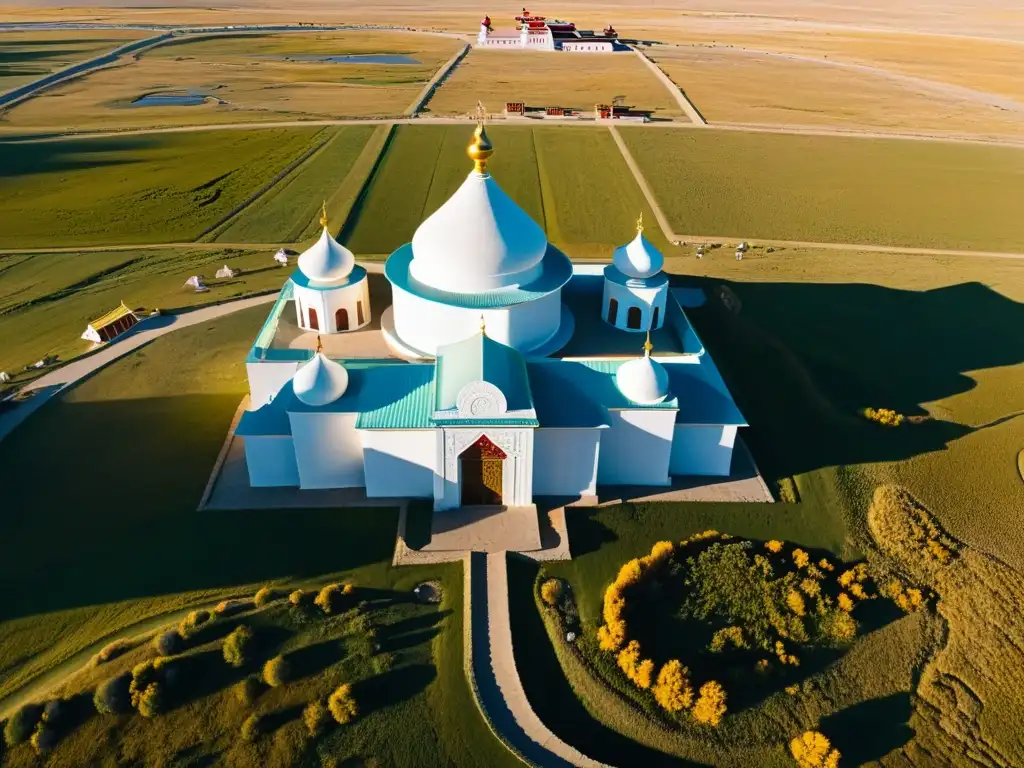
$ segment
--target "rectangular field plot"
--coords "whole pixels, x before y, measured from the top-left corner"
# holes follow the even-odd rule
[[[320,144],[322,128],[277,129],[245,131],[217,131],[63,140],[23,143],[0,143],[0,221],[0,247],[15,248],[182,242],[193,240],[218,223],[311,148]]]
[[[732,237],[1024,252],[1024,218],[1020,214],[1020,201],[1024,196],[1024,150],[1006,147],[934,142],[703,130],[693,131],[629,128],[620,131],[676,233],[682,236]]]
[[[569,54],[553,52],[509,51],[473,49],[437,90],[427,104],[425,111],[437,115],[471,113],[480,100],[491,113],[502,113],[506,103],[520,101],[535,107],[559,106],[592,113],[596,103],[609,103],[616,96],[625,96],[625,104],[640,110],[650,110],[657,116],[674,116],[682,114],[677,104],[666,88],[635,54],[626,52],[609,54]]]
[[[71,31],[5,31],[0,38],[0,93],[112,50],[131,41],[158,33],[144,30],[78,30]]]
[[[318,222],[322,203],[326,203],[329,222],[343,222],[362,185],[370,171],[390,127],[361,125],[332,128],[322,146],[289,174],[228,222],[214,234],[216,241],[228,243],[255,243],[296,242],[319,233]]]
[[[654,219],[607,130],[564,126],[494,126],[487,129],[496,151],[488,166],[496,181],[547,233],[550,241],[574,257],[609,258],[614,247],[633,238],[637,216],[642,212],[651,224]],[[398,126],[390,146],[369,186],[365,197],[354,210],[342,235],[347,244],[358,256],[385,255],[410,240],[417,226],[451,196],[473,168],[465,153],[472,129],[468,126],[402,126]],[[658,245],[664,244],[653,225],[647,232]]]
[[[284,119],[402,115],[411,106],[435,71],[459,49],[458,40],[401,32],[312,32],[224,36],[172,43],[144,52],[138,59],[98,71],[49,90],[9,111],[4,124],[17,129],[159,126]],[[173,99],[192,98],[187,102],[167,103]],[[148,102],[133,103],[148,97]]]
[[[760,125],[810,126],[903,131],[923,130],[931,134],[1006,136],[1024,135],[1024,112],[1008,111],[973,94],[942,83],[922,80],[873,67],[785,54],[692,46],[652,48],[651,55],[662,69],[687,93],[708,121]]]

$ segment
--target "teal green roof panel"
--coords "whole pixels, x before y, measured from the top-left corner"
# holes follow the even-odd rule
[[[594,401],[580,380],[583,374],[573,367],[572,362],[530,362],[527,367],[538,420],[543,428],[596,428],[610,425],[608,414],[602,404]]]
[[[542,262],[543,269],[539,277],[528,285],[478,293],[462,293],[442,290],[424,285],[411,277],[409,269],[413,258],[412,244],[405,244],[392,253],[385,265],[385,275],[394,287],[434,302],[454,306],[477,309],[508,307],[537,300],[560,289],[568,283],[573,275],[572,264],[567,256],[550,244]]]
[[[323,291],[327,291],[348,286],[359,282],[365,279],[367,274],[366,269],[359,265],[355,265],[349,275],[343,280],[331,283],[317,283],[312,281],[300,269],[296,269],[292,274],[290,279],[295,285],[313,290]]]
[[[520,352],[489,337],[481,331],[463,340],[439,348],[437,359],[437,383],[435,405],[436,410],[446,410],[456,407],[456,398],[463,387],[472,382],[483,381],[494,385],[504,394],[509,411],[530,410],[533,404],[525,360]]]
[[[434,391],[434,364],[409,364],[383,366],[366,370],[363,376],[365,386],[362,394],[359,398],[360,412],[356,422],[356,429],[425,429],[434,427],[431,420]]]

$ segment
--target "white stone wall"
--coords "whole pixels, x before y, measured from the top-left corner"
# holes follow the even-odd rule
[[[403,497],[432,498],[437,457],[436,452],[437,439],[435,430],[361,430],[366,493],[368,497]]]
[[[596,42],[583,40],[573,41],[566,40],[561,43],[561,50],[569,52],[594,52],[607,53],[615,51],[612,43],[608,42]]]
[[[251,436],[243,438],[247,468],[251,487],[297,487],[300,483],[293,440],[287,436]]]
[[[664,325],[668,292],[668,283],[655,288],[627,287],[605,279],[602,301],[602,318],[607,322],[611,322],[609,314],[612,299],[618,303],[614,326],[621,329],[644,331],[660,328]],[[640,325],[639,329],[628,329],[628,311],[631,306],[639,307],[641,311]],[[655,308],[658,314],[656,323],[652,324]]]
[[[676,411],[661,409],[638,409],[634,410],[609,410],[611,426],[602,432],[598,468],[598,483],[604,485],[647,485],[656,486],[670,484],[669,471]]]
[[[506,506],[523,506],[532,504],[533,490],[533,466],[534,428],[491,428],[455,427],[438,430],[438,439],[436,445],[438,471],[434,479],[434,511],[458,508],[461,504],[461,484],[459,456],[484,434],[507,455],[503,467],[502,503]]]
[[[533,489],[535,495],[565,496],[592,495],[596,493],[596,486],[600,444],[602,429],[572,429],[538,428],[534,434]]]
[[[712,476],[726,476],[730,474],[732,457],[737,431],[737,426],[703,425],[675,425],[670,464],[671,475]]]
[[[393,286],[393,320],[396,334],[406,345],[428,355],[436,355],[438,347],[465,339],[478,331],[483,316],[489,337],[523,352],[527,352],[540,346],[557,332],[561,319],[561,291],[556,291],[535,301],[506,308],[484,310],[440,304],[424,299]]]
[[[363,452],[362,440],[355,429],[356,413],[289,413],[301,488],[306,489],[364,487]]]
[[[300,364],[298,361],[264,361],[246,363],[250,393],[250,401],[249,410],[256,410],[269,402],[295,374]]]
[[[321,333],[332,333],[345,332],[339,329],[337,313],[343,309],[348,313],[348,331],[360,329],[371,321],[371,311],[368,287],[368,280],[364,279],[356,283],[329,290],[316,290],[295,285],[294,294],[298,326],[307,331],[317,331]],[[312,328],[309,311],[315,309],[318,328]],[[360,323],[360,308],[362,319]]]

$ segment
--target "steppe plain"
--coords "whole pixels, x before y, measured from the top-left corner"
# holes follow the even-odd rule
[[[471,123],[431,121],[516,99],[582,107],[622,94],[667,122],[617,129],[628,156],[604,126],[492,124],[495,178],[576,259],[607,260],[641,211],[675,281],[706,290],[708,303],[690,314],[751,425],[746,438],[780,504],[622,504],[569,516],[574,560],[544,569],[573,587],[585,633],[596,631],[604,589],[625,561],[708,528],[759,541],[777,538],[886,573],[910,574],[932,597],[923,610],[890,616],[822,669],[809,669],[799,685],[727,717],[718,731],[656,729],[563,644],[533,595],[536,567],[513,562],[510,583],[516,657],[529,700],[546,725],[565,741],[610,764],[793,765],[785,743],[805,730],[821,730],[845,755],[841,765],[1022,765],[1021,637],[1012,614],[1024,608],[1024,482],[1016,459],[1024,447],[1024,220],[1015,214],[1024,195],[1023,12],[1008,3],[740,2],[696,10],[627,2],[598,6],[571,1],[539,11],[663,44],[644,47],[710,124],[689,125],[671,94],[632,56],[572,73],[564,61],[470,52],[406,125],[376,118],[407,116],[428,82],[465,44],[457,37],[374,30],[235,35],[161,46],[38,95],[0,114],[0,368],[30,382],[23,366],[47,354],[67,360],[86,351],[83,324],[120,302],[172,311],[277,289],[286,275],[269,257],[280,246],[301,250],[315,233],[319,206],[326,200],[331,229],[363,259],[382,259],[453,191],[468,168],[463,152]],[[71,766],[121,757],[148,764],[205,759],[240,765],[394,765],[515,763],[480,717],[463,673],[462,574],[455,566],[390,567],[395,515],[385,510],[196,513],[195,507],[245,386],[244,356],[266,312],[257,308],[169,334],[57,397],[0,443],[1,525],[10,555],[0,559],[0,580],[20,584],[0,611],[0,718],[29,701],[65,696],[71,713],[49,762]],[[245,704],[222,670],[158,717],[82,715],[83,693],[152,655],[146,641],[104,666],[86,662],[112,640],[150,634],[222,599],[250,597],[261,586],[316,588],[332,581],[352,581],[376,607],[358,622],[350,615],[320,623],[282,601],[242,617],[272,641],[263,651],[307,662],[308,675]],[[220,7],[4,7],[4,21],[83,21],[156,25],[391,24],[472,36],[483,10],[501,27],[515,11],[464,3],[246,4]],[[0,32],[0,91],[139,37],[136,31],[35,32]],[[906,488],[960,549],[948,572],[920,568],[888,532],[877,488]],[[311,739],[301,723],[301,707],[342,680],[360,680],[368,712],[357,723]],[[119,106],[147,92],[203,87],[229,103],[150,109]],[[381,53],[410,56],[417,65],[322,64],[287,57]],[[180,655],[186,674],[201,679],[220,640],[217,626]],[[183,291],[184,280],[227,263],[244,270],[202,295]],[[441,583],[445,599],[435,610],[404,605],[410,587],[427,579]],[[892,408],[918,421],[888,430],[857,415],[866,406]],[[2,765],[34,765],[35,751],[26,743],[0,750]],[[237,736],[251,714],[266,732],[250,742]],[[739,262],[729,247],[742,238],[756,246]],[[696,260],[695,243],[725,243]],[[389,661],[364,646],[382,637]],[[109,458],[134,456],[128,473]]]

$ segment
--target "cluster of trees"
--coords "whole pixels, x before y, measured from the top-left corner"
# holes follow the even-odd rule
[[[790,743],[790,751],[797,764],[798,768],[838,768],[841,756],[840,752],[832,747],[828,738],[816,731],[807,731],[799,737],[793,739]]]

